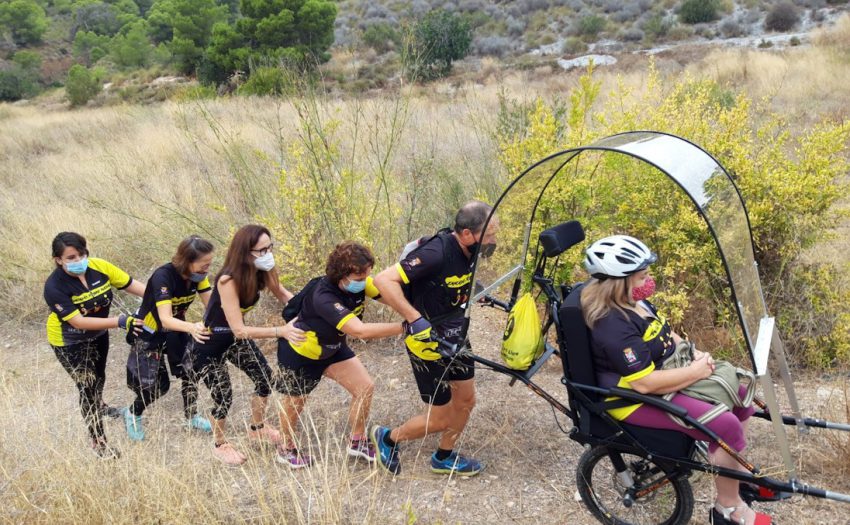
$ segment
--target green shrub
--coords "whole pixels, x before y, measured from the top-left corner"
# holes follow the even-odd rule
[[[172,97],[175,100],[179,102],[184,102],[216,98],[217,93],[214,87],[205,85],[193,84],[192,85],[184,86],[177,89]]]
[[[65,88],[67,97],[70,102],[72,107],[80,106],[85,104],[99,93],[101,89],[99,75],[79,64],[75,64],[69,70]]]
[[[233,26],[222,23],[213,25],[209,46],[200,61],[199,76],[207,82],[222,82],[236,72],[244,73],[249,71],[251,63],[259,63],[269,58],[300,69],[311,69],[331,58],[328,50],[334,41],[334,23],[337,12],[337,4],[328,0],[294,0],[283,2],[276,0],[244,0],[241,4],[241,16]]]
[[[13,71],[7,70],[0,70],[0,101],[16,101],[23,98],[23,87],[20,78]]]
[[[564,42],[562,48],[562,52],[566,54],[577,54],[585,52],[588,48],[588,45],[578,37],[568,37]]]
[[[684,78],[670,85],[653,76],[640,94],[627,91],[610,94],[619,103],[598,109],[594,106],[602,84],[586,74],[570,97],[569,111],[560,117],[554,105],[538,100],[528,114],[526,128],[499,127],[497,133],[501,162],[508,173],[519,173],[536,161],[556,151],[587,144],[625,129],[662,129],[698,144],[716,157],[734,177],[747,206],[755,247],[755,254],[769,311],[774,314],[789,353],[799,361],[816,366],[850,364],[850,345],[848,341],[850,289],[846,263],[829,264],[808,255],[812,249],[828,242],[844,215],[835,205],[850,192],[850,182],[846,176],[850,163],[843,151],[850,136],[850,122],[821,121],[797,136],[788,132],[783,116],[752,108],[753,104],[745,95],[734,96],[713,81]],[[656,271],[661,290],[656,297],[673,323],[688,331],[731,331],[740,350],[741,338],[724,271],[708,229],[676,185],[648,167],[624,156],[591,154],[566,175],[554,179],[537,206],[537,215],[551,221],[580,218],[590,240],[616,232],[627,232],[648,242],[660,256]],[[505,228],[505,224],[523,224],[528,216],[527,201],[508,201],[499,211],[503,229],[500,235],[501,250],[494,257],[507,256],[523,233]],[[566,283],[582,279],[580,249],[562,255],[566,274],[561,276]],[[737,352],[730,343],[722,348],[728,354]]]
[[[430,12],[414,26],[412,42],[408,49],[406,58],[408,71],[414,79],[422,79],[426,80],[445,76],[450,73],[453,61],[461,59],[468,53],[472,39],[471,29],[469,24],[463,17],[444,10],[437,10]]]
[[[28,45],[40,43],[43,36],[49,25],[48,19],[44,10],[35,0],[12,0],[0,2],[0,32],[8,33],[15,44],[22,45]]]
[[[398,48],[401,44],[401,34],[393,25],[386,22],[379,22],[370,25],[365,29],[362,35],[362,40],[363,44],[374,49],[380,53],[384,53]]]
[[[280,67],[262,66],[254,69],[246,82],[237,88],[237,94],[242,95],[267,96],[288,94],[293,91],[291,79],[289,73]]]
[[[645,21],[642,25],[642,29],[645,31],[646,35],[652,39],[658,39],[667,35],[671,27],[672,23],[671,21],[661,14],[656,14]]]
[[[604,17],[597,15],[589,15],[583,17],[578,21],[577,30],[578,33],[587,39],[595,39],[598,35],[606,26],[606,20]]]
[[[113,38],[110,44],[110,52],[116,64],[126,68],[141,68],[150,65],[154,48],[147,36],[147,24],[143,19],[121,28],[123,29]]]
[[[794,28],[800,22],[800,15],[796,7],[791,2],[783,2],[774,6],[768,13],[765,18],[764,25],[765,29],[771,31],[788,31]]]
[[[678,12],[679,18],[683,23],[692,24],[705,23],[713,21],[718,18],[718,11],[720,6],[718,0],[684,0],[680,7]]]

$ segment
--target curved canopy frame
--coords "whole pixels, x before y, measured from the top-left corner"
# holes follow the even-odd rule
[[[754,256],[754,247],[749,218],[742,196],[730,174],[712,155],[692,142],[667,133],[652,131],[633,131],[602,138],[589,145],[561,151],[534,164],[513,180],[498,199],[487,221],[487,225],[497,216],[504,229],[506,219],[517,230],[518,223],[522,223],[523,232],[505,240],[505,232],[500,233],[500,268],[493,272],[488,261],[480,269],[478,257],[473,261],[473,280],[482,286],[468,304],[513,282],[512,298],[516,297],[525,271],[534,258],[529,258],[533,237],[543,228],[553,226],[551,217],[541,217],[541,200],[552,197],[552,188],[559,188],[559,177],[570,177],[571,171],[568,167],[577,166],[582,158],[593,152],[627,156],[652,167],[675,183],[688,198],[707,225],[722,261],[752,367],[762,385],[770,413],[781,414],[766,361],[771,353],[777,358],[787,394],[799,429],[804,430],[783,348],[772,319],[768,314]],[[793,480],[795,470],[782,423],[774,417],[774,427],[786,467]],[[511,200],[522,203],[518,205],[504,205]],[[568,218],[583,221],[581,216]]]

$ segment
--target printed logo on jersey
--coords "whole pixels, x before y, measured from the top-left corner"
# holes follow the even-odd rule
[[[631,347],[628,347],[623,350],[624,357],[629,364],[633,364],[637,362],[637,357]]]
[[[414,267],[420,264],[421,262],[420,258],[417,257],[413,259],[408,261],[408,266],[410,267]]]
[[[56,304],[54,305],[57,311],[61,312],[63,311],[63,307],[59,304]]]
[[[344,306],[340,303],[338,302],[337,302],[333,305],[336,310],[341,312],[345,310]]]

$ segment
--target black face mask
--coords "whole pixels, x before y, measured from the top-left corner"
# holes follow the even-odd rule
[[[476,252],[480,250],[481,257],[487,258],[493,255],[497,247],[496,243],[487,243],[483,244],[476,242],[469,246],[468,249],[473,256]]]

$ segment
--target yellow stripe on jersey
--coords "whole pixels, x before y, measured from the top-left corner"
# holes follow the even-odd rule
[[[290,346],[299,354],[313,360],[319,360],[322,354],[322,348],[318,341],[317,334],[313,331],[305,331],[305,342],[298,344],[289,341]]]
[[[79,314],[80,314],[80,310],[76,309],[75,310],[60,319],[64,322],[65,322]],[[55,313],[51,315],[56,315]]]
[[[106,275],[108,278],[111,285],[119,289],[126,287],[129,283],[131,279],[128,274],[116,266],[100,258],[89,258],[89,267]]]
[[[627,389],[631,389],[630,383],[645,377],[655,370],[655,366],[654,363],[650,362],[649,366],[637,372],[621,378],[617,385],[619,387]],[[642,403],[635,404],[624,407],[608,410],[608,413],[615,419],[620,421],[624,420],[642,405]],[[618,397],[606,398],[606,401],[621,399]]]
[[[400,263],[396,263],[395,267],[404,284],[409,284],[409,279],[405,272]]]
[[[173,305],[178,306],[191,303],[195,300],[195,294],[186,296],[174,297],[170,300]]]
[[[71,296],[71,299],[74,304],[81,304],[85,302],[93,299],[108,292],[112,285],[110,282],[107,282],[81,294],[77,295]]]
[[[380,296],[380,292],[374,284],[374,279],[370,275],[366,280],[366,285],[365,292],[366,296],[370,298],[374,298]]]
[[[47,318],[46,327],[48,341],[50,345],[60,347],[64,346],[64,339],[62,331],[62,323],[56,313],[51,312]],[[79,313],[79,311],[75,309],[75,313]]]
[[[349,313],[344,317],[337,323],[336,328],[338,331],[350,320],[357,316],[353,313]]]
[[[156,331],[158,330],[158,325],[154,317],[153,312],[148,312],[145,317],[143,321],[144,325]]]

